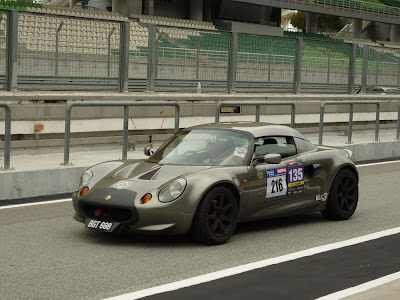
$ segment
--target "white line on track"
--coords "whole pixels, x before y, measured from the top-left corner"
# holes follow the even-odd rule
[[[105,299],[106,300],[128,300],[137,299],[157,294],[176,290],[187,287],[196,285],[239,274],[261,268],[309,256],[349,246],[392,235],[400,233],[400,226],[392,229],[382,231],[343,241],[316,247],[293,253],[277,257],[251,263],[215,272],[194,277],[154,287]]]
[[[64,199],[45,201],[37,202],[21,204],[10,205],[4,206],[0,206],[0,210],[5,209],[13,208],[17,208],[31,206],[41,205],[48,204],[52,204],[56,203],[72,201],[72,198],[67,198],[69,199]]]
[[[362,292],[366,291],[384,284],[389,283],[395,280],[400,279],[400,272],[396,272],[396,273],[391,274],[365,283],[360,285],[356,286],[340,291],[333,293],[317,299],[318,300],[335,300],[340,299]]]
[[[387,164],[396,163],[400,163],[400,160],[396,160],[398,161],[388,161],[382,162],[372,163],[357,165],[356,164],[357,168],[362,167],[369,166],[378,165]]]

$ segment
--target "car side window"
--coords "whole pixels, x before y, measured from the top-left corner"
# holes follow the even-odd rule
[[[294,138],[295,140],[298,152],[299,153],[307,152],[309,151],[313,151],[317,149],[317,147],[312,144],[308,141],[298,138]]]
[[[292,156],[297,154],[297,149],[293,137],[281,136],[268,136],[255,139],[255,152],[256,156],[266,155],[272,153],[280,154],[284,158]]]

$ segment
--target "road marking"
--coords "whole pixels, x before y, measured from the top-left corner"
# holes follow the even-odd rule
[[[400,227],[390,229],[358,237],[343,241],[316,247],[293,253],[277,257],[251,263],[231,268],[178,281],[150,288],[105,299],[106,300],[126,300],[137,299],[153,295],[176,290],[187,287],[200,284],[235,275],[273,265],[294,260],[305,257],[345,247],[365,242],[400,233]]]
[[[356,165],[357,168],[367,166],[380,165],[385,164],[396,163],[400,163],[400,160],[395,160],[397,161],[387,161],[383,162],[371,163],[359,165]]]
[[[69,199],[52,200],[48,201],[37,202],[22,204],[9,205],[5,206],[0,206],[0,210],[5,209],[12,208],[16,208],[23,207],[40,205],[57,203],[64,202],[72,201],[72,198],[67,198]]]
[[[317,299],[318,300],[334,300],[339,299],[363,292],[376,287],[380,286],[384,284],[389,283],[395,280],[400,279],[400,272],[396,272],[396,273],[391,274],[365,283],[360,285],[356,286],[340,291],[333,293]]]

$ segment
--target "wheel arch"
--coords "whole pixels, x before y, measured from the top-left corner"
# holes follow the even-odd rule
[[[359,180],[359,175],[357,170],[355,166],[349,164],[344,166],[343,166],[339,169],[335,175],[335,178],[339,172],[346,169],[350,170],[356,177],[357,181],[358,184]]]
[[[218,187],[225,187],[232,191],[235,197],[238,207],[239,211],[240,209],[240,194],[238,189],[233,183],[226,181],[222,181],[224,182],[218,182],[208,187],[203,194],[201,198],[201,201],[207,193],[212,189]]]

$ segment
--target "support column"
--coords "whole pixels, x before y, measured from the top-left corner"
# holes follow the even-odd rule
[[[317,33],[318,27],[318,15],[317,13],[313,13],[309,12],[307,13],[306,26],[306,33]]]
[[[127,0],[112,0],[112,12],[114,12],[118,13],[123,16],[128,17],[128,9]]]
[[[266,6],[261,6],[260,9],[260,24],[262,25],[266,25]]]
[[[144,0],[143,4],[143,8],[144,14],[149,15],[154,15],[154,0]]]
[[[356,38],[361,38],[362,34],[362,20],[358,19],[353,19],[352,24],[352,31],[355,39]]]
[[[80,3],[80,0],[69,0],[69,7],[71,8],[75,6],[79,1]]]
[[[190,0],[189,7],[189,18],[192,20],[203,21],[203,0]]]
[[[400,25],[396,24],[392,24],[391,27],[391,42],[400,42]]]

